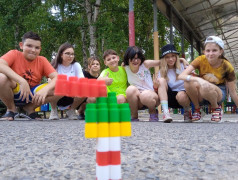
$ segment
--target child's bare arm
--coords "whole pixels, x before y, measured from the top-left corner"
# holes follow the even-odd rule
[[[145,60],[144,63],[145,67],[149,69],[149,68],[159,66],[160,64],[160,60]]]

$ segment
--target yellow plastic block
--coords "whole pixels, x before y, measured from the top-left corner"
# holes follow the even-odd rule
[[[97,123],[85,123],[85,137],[88,138],[97,138],[98,136],[98,127]]]
[[[101,122],[100,122],[96,125],[98,125],[98,137],[109,137],[109,123],[105,122],[107,123]]]
[[[121,135],[121,129],[120,131],[121,127],[121,126],[119,122],[112,122],[110,123],[109,124],[109,136],[112,137],[120,137]]]
[[[120,123],[121,125],[121,136],[131,136],[131,122],[122,122]]]
[[[36,107],[38,108],[35,108],[36,113],[37,112],[41,111],[40,107]]]

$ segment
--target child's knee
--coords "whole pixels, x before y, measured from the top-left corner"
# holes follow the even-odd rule
[[[119,104],[126,103],[126,98],[124,97],[126,96],[121,95],[117,96],[117,103]]]
[[[128,96],[135,95],[138,91],[138,89],[134,86],[129,86],[126,91],[126,95]]]

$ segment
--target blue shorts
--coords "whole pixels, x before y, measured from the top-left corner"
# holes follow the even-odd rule
[[[223,104],[221,103],[225,100],[226,96],[226,85],[217,85],[217,87],[219,87],[221,89],[222,93],[222,97],[221,101],[218,102],[218,104]],[[209,101],[205,100],[204,100],[198,104],[203,105],[209,105],[210,104]]]
[[[21,97],[20,99],[20,92],[21,94],[20,88],[20,84],[19,86],[18,82],[16,88],[13,89],[14,97],[14,101],[15,105],[19,106],[23,106],[27,104],[26,102],[26,98],[23,102],[22,99]],[[30,89],[32,94],[34,95],[37,92],[41,89],[45,87],[48,83],[43,84],[37,85],[33,87]],[[30,103],[32,99],[30,95],[29,97],[29,101]]]

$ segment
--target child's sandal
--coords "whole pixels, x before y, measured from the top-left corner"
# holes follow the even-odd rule
[[[194,113],[192,115],[192,121],[199,121],[201,119],[201,115],[200,108],[199,109],[195,109]]]
[[[211,121],[220,122],[222,118],[221,107],[217,107],[219,108],[216,108],[212,110],[212,114]]]

